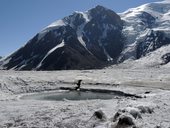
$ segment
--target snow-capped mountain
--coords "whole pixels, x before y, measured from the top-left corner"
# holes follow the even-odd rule
[[[140,60],[147,61],[144,63],[149,63],[153,61],[156,63],[156,59],[160,59],[161,63],[158,64],[167,64],[170,60],[169,49],[168,49],[170,42],[170,1],[166,0],[166,1],[150,3],[134,8],[128,10],[123,13],[117,14],[111,10],[101,6],[97,6],[93,8],[86,12],[75,12],[71,15],[66,17],[51,24],[45,28],[29,41],[25,46],[21,48],[11,55],[1,61],[1,65],[6,69],[25,70],[49,70],[72,69],[81,69],[100,68],[109,64],[120,63],[130,59],[140,62]]]
[[[33,70],[31,69],[40,70],[48,70],[71,69],[80,69],[99,68],[104,66],[108,64],[108,62],[114,61],[118,57],[122,50],[123,46],[123,40],[122,29],[123,23],[119,16],[114,12],[101,6],[96,6],[96,7],[84,13],[82,12],[76,12],[69,16],[55,22],[48,26],[27,43],[26,45],[5,59],[3,65],[6,69],[27,70]]]
[[[128,10],[123,13],[120,14],[121,18],[124,22],[124,27],[123,32],[125,36],[127,41],[125,42],[124,49],[122,52],[120,58],[119,56],[119,61],[121,62],[127,59],[138,59],[155,50],[163,46],[164,45],[170,44],[170,16],[170,2],[169,0],[165,0],[166,1],[145,4],[136,8],[133,8]]]

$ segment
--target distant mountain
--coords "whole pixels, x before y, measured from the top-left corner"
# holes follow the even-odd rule
[[[123,34],[126,38],[125,45],[124,43],[124,48],[119,58],[119,62],[122,62],[128,59],[136,60],[137,59],[145,58],[146,56],[146,59],[142,59],[143,61],[147,61],[143,63],[153,63],[152,59],[154,58],[156,64],[161,64],[156,62],[155,57],[163,62],[162,58],[163,54],[162,56],[163,53],[166,53],[165,54],[170,52],[168,48],[167,50],[166,48],[170,43],[170,15],[170,1],[164,1],[160,2],[157,2],[145,4],[136,8],[133,8],[128,10],[123,13],[119,14],[124,22],[124,25]],[[157,50],[163,46],[166,46],[162,48],[166,49],[164,50],[162,49],[164,52],[161,54],[153,56],[148,60],[147,59],[149,56],[149,54],[155,53],[157,52],[152,52],[156,50]]]
[[[52,70],[75,69],[90,69],[101,68],[108,65],[117,63],[121,63],[127,60],[133,60],[142,63],[147,63],[162,65],[169,63],[170,59],[169,51],[170,41],[170,1],[164,1],[160,2],[149,3],[135,8],[130,9],[123,13],[117,14],[111,10],[101,6],[97,6],[93,8],[86,12],[75,12],[71,15],[66,17],[51,24],[44,29],[32,38],[25,46],[21,48],[11,55],[1,61],[1,65],[4,69],[27,70]],[[156,61],[159,59],[161,61]]]

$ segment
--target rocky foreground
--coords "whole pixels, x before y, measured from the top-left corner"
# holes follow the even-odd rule
[[[166,68],[135,69],[125,69],[118,67],[99,70],[84,70],[80,71],[76,70],[68,71],[38,72],[34,71],[27,72],[5,71],[0,71],[0,77],[1,75],[0,84],[0,127],[17,127],[28,128],[32,127],[63,128],[93,128],[91,127],[100,128],[139,128],[166,128],[170,127],[170,90],[169,92],[170,86],[170,71]],[[60,101],[32,100],[25,100],[21,99],[22,96],[29,95],[33,93],[36,93],[52,91],[57,91],[61,87],[75,87],[75,82],[80,79],[83,80],[81,87],[88,89],[99,89],[116,90],[141,96],[143,98],[127,97],[122,97],[116,96],[115,98],[108,100],[92,100],[72,101],[68,100]]]

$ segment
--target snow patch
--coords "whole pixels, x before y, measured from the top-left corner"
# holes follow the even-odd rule
[[[47,56],[53,52],[57,49],[63,47],[65,44],[63,40],[62,42],[55,47],[50,50],[47,54]]]
[[[62,20],[58,20],[54,22],[45,28],[49,28],[59,26],[65,26],[67,24]]]
[[[45,56],[42,60],[37,67],[37,69],[41,67],[44,60],[52,53],[59,48],[66,46],[65,45],[64,39],[62,42],[50,50]]]
[[[83,39],[83,33],[85,25],[90,21],[90,19],[87,12],[86,13],[80,12],[77,12],[82,14],[84,19],[85,19],[85,22],[83,23],[79,26],[78,26],[77,30],[76,34],[77,32],[77,38],[84,48],[92,55],[93,55],[88,49],[86,43]]]
[[[64,20],[58,20],[54,22],[53,23],[46,27],[39,33],[38,34],[38,40],[42,39],[50,30],[56,29],[61,26],[66,26],[66,22],[65,24]]]
[[[77,30],[77,37],[80,43],[87,49],[87,48],[86,44],[82,38],[83,36],[83,34],[82,34],[85,24],[83,24],[79,26]]]
[[[0,69],[5,69],[4,65],[8,64],[12,58],[12,57],[7,58],[9,57],[7,57],[3,57],[5,58],[1,58],[0,63]]]
[[[83,19],[84,18],[86,23],[90,21],[92,19],[89,17],[89,13],[87,12],[83,13],[85,12],[77,12],[83,15]]]
[[[107,61],[113,61],[113,59],[109,54],[103,45],[104,54],[106,55],[107,59]]]

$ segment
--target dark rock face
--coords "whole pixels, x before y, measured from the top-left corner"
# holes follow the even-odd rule
[[[168,53],[162,56],[163,64],[166,64],[170,62],[170,53]]]
[[[14,53],[7,58],[9,62],[4,64],[3,66],[5,69],[26,70],[52,70],[75,69],[85,69],[100,68],[107,65],[117,59],[122,50],[123,46],[123,37],[122,32],[123,24],[119,16],[114,12],[101,6],[98,6],[90,10],[89,10],[85,17],[83,13],[75,13],[61,20],[66,24],[52,27],[50,27],[39,33],[24,46]],[[88,22],[86,18],[88,18]]]
[[[112,59],[113,57],[113,59],[119,56],[120,52],[122,51],[123,45],[123,36],[121,31],[122,31],[123,22],[121,21],[119,16],[117,14],[110,10],[106,10],[106,9],[100,6],[98,6],[94,9],[90,10],[90,14],[92,17],[91,21],[87,23],[85,27],[84,28],[84,32],[85,30],[84,36],[85,40],[88,40],[88,44],[87,48],[98,58],[104,61],[107,61],[108,57],[107,59],[106,55],[105,51],[107,51],[107,52]],[[104,52],[101,52],[102,51]]]
[[[12,58],[8,64],[6,64],[8,70],[14,67],[17,69],[22,70],[30,70],[34,69],[39,70],[50,70],[71,69],[86,69],[100,67],[102,63],[93,56],[90,55],[79,42],[76,37],[76,33],[75,32],[70,26],[65,26],[67,27],[60,27],[59,29],[50,31],[45,35],[44,39],[38,40],[38,35],[37,35],[31,40],[22,48],[12,55]],[[48,57],[44,58],[45,57],[49,50],[60,44],[63,39],[65,43],[65,46],[57,49],[52,52]],[[62,37],[55,36],[54,33],[62,33]],[[43,57],[44,59],[42,63],[42,65],[37,68],[38,64],[42,61]],[[62,32],[66,31],[65,32],[65,33]],[[66,37],[70,36],[69,37],[69,38]],[[18,65],[17,66],[17,67],[14,66]]]
[[[137,47],[137,59],[138,59],[143,56],[144,56],[148,53],[153,51],[165,45],[170,44],[170,38],[167,38],[164,33],[164,32],[159,31],[155,31],[151,30],[151,31],[146,37],[144,40],[145,41],[140,42]]]

